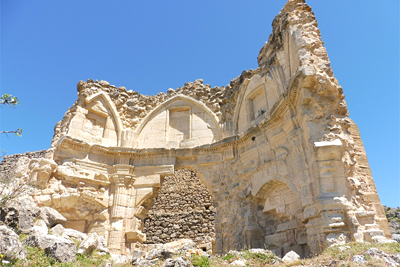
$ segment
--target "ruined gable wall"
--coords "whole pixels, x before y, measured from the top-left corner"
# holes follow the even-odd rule
[[[320,252],[324,246],[352,241],[381,241],[388,223],[381,215],[382,207],[377,196],[362,144],[354,124],[349,118],[343,91],[335,79],[311,8],[300,0],[290,0],[273,21],[273,32],[258,56],[259,67],[255,70],[245,71],[225,87],[212,87],[198,80],[183,87],[153,96],[146,96],[100,81],[78,82],[78,100],[56,127],[52,148],[57,168],[51,175],[48,186],[37,199],[41,204],[57,208],[70,220],[71,226],[87,232],[96,231],[104,234],[112,252],[126,254],[134,242],[143,242],[147,239],[143,233],[144,221],[158,193],[163,191],[161,183],[163,177],[172,174],[176,168],[191,168],[206,186],[215,202],[215,253],[247,247],[267,247],[282,255],[291,249],[302,255]],[[138,131],[146,123],[153,120],[152,116],[160,107],[167,109],[172,110],[191,110],[193,104],[211,117],[215,116],[216,125],[202,124],[200,128],[215,128],[222,132],[220,139],[199,146],[194,143],[184,142],[173,148],[158,146],[137,148]],[[161,209],[162,204],[157,201],[155,207]],[[171,125],[180,130],[182,125]]]

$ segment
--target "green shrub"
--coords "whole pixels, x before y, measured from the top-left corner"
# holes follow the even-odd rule
[[[228,261],[230,261],[235,257],[231,254],[227,254],[223,257],[222,258],[222,259]]]
[[[191,257],[192,264],[196,267],[210,267],[210,260],[205,256],[201,256],[196,254],[192,254]]]

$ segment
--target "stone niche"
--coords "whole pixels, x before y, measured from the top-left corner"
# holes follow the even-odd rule
[[[141,129],[139,127],[138,140],[136,146],[139,148],[178,148],[193,147],[205,144],[209,144],[218,141],[220,137],[220,132],[218,122],[215,115],[205,106],[190,99],[181,96],[171,100],[149,114],[145,120]]]
[[[116,87],[105,81],[79,81],[78,86],[78,99],[56,126],[52,146],[44,163],[27,164],[31,176],[45,181],[45,188],[34,196],[38,204],[58,209],[68,220],[65,226],[89,233],[96,232],[105,237],[112,253],[127,254],[140,243],[163,242],[168,239],[162,229],[149,227],[158,224],[155,216],[170,216],[163,226],[170,235],[198,238],[190,227],[185,230],[179,228],[185,204],[174,206],[177,210],[169,214],[161,201],[171,202],[171,197],[185,191],[169,191],[171,179],[178,169],[187,169],[196,174],[196,182],[192,173],[184,179],[186,186],[193,177],[193,187],[200,180],[213,200],[215,233],[210,238],[212,245],[205,249],[221,254],[232,249],[267,247],[282,255],[291,249],[303,256],[321,252],[327,246],[353,241],[386,242],[390,234],[385,214],[377,193],[357,126],[349,117],[343,91],[335,78],[311,8],[301,0],[289,0],[273,21],[272,33],[258,54],[258,69],[243,72],[224,87],[212,87],[198,80],[153,96],[142,95],[124,87]],[[197,193],[183,200],[193,206],[203,202]],[[202,225],[197,221],[198,228],[211,229],[208,220]]]

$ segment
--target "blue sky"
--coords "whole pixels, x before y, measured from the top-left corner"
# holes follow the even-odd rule
[[[155,94],[179,87],[186,82],[200,78],[213,86],[224,86],[246,69],[257,68],[257,54],[270,35],[272,20],[287,1],[282,0],[266,1],[210,1],[131,1],[73,0],[63,1],[41,0],[35,1],[1,0],[1,94],[8,93],[19,97],[21,105],[14,109],[1,107],[0,130],[23,129],[23,137],[1,135],[0,148],[10,154],[46,149],[50,146],[54,126],[76,99],[76,85],[79,80],[96,79],[137,91],[143,94]],[[381,200],[384,205],[400,206],[399,148],[399,1],[392,0],[384,1],[339,0],[333,1],[307,0],[317,18],[334,73],[345,93],[351,118],[358,124]]]

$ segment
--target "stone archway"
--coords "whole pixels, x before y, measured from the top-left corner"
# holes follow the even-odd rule
[[[180,169],[175,171],[175,175],[165,176],[165,177],[154,203],[148,212],[148,216],[144,222],[144,231],[147,240],[143,243],[151,244],[158,243],[165,243],[184,238],[192,239],[204,250],[211,254],[215,236],[215,210],[214,203],[210,194],[206,187],[202,184],[194,172],[188,169]]]
[[[297,194],[294,193],[288,185],[284,182],[276,180],[271,180],[262,186],[258,195],[259,199],[259,204],[263,206],[261,218],[258,220],[263,222],[265,238],[265,247],[271,250],[276,254],[282,257],[288,252],[292,250],[299,254],[302,257],[310,256],[311,252],[308,243],[307,229],[301,214],[302,208],[301,202]]]

